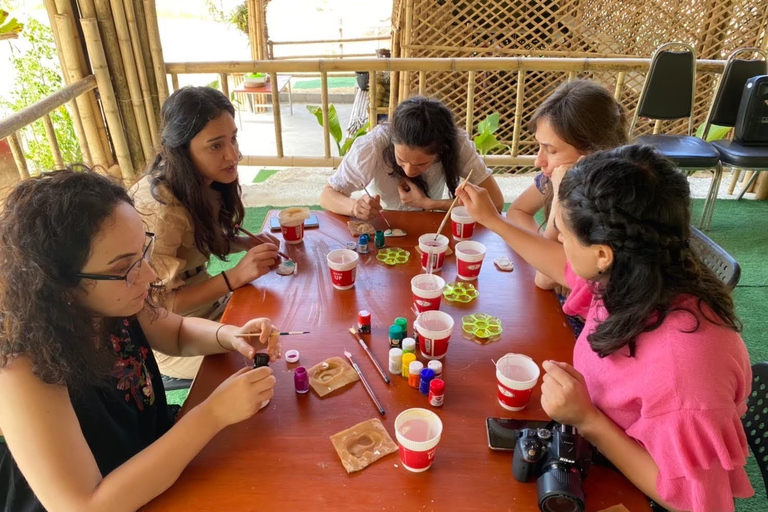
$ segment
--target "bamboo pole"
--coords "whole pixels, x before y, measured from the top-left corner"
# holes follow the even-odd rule
[[[391,120],[398,102],[399,92],[401,88],[401,72],[394,70],[394,80],[391,80],[390,85],[390,107],[389,114]],[[392,34],[392,56],[396,61],[401,57],[400,48],[400,42],[401,32],[399,28]]]
[[[567,80],[568,82],[572,82],[576,77],[576,72],[574,71],[569,71],[568,74]]]
[[[173,92],[174,92],[179,89],[179,85],[178,74],[174,73],[171,74],[172,86]]]
[[[755,199],[761,200],[768,199],[768,179],[766,179],[766,172],[761,172],[755,184],[754,190],[755,192]]]
[[[423,71],[419,71],[419,93],[420,97],[425,95],[426,83],[426,72],[422,70]]]
[[[154,145],[147,115],[147,111],[141,98],[141,91],[132,49],[125,14],[121,0],[110,0],[119,48],[123,63],[123,69],[128,87],[131,106],[136,120],[145,161],[147,162],[152,159]]]
[[[150,47],[150,41],[149,28],[145,11],[145,3],[140,0],[131,3],[134,10],[142,57],[150,91],[150,98],[152,103],[154,123],[156,128],[160,122],[161,114],[161,104],[159,100],[158,86],[158,82],[155,76],[155,68],[153,64],[153,59]]]
[[[397,85],[396,87],[397,73],[395,72],[390,72],[390,79],[389,83],[390,85],[388,107],[387,116],[388,114],[388,121],[391,122],[394,116],[394,112],[396,107],[396,97]]]
[[[377,108],[377,79],[375,70],[371,70],[369,73],[369,125],[371,130],[376,127],[378,123]]]
[[[474,115],[475,84],[475,71],[468,71],[467,98],[466,108],[467,112],[466,123],[466,132],[471,135],[473,133]],[[421,78],[420,80],[420,89],[421,87]]]
[[[276,146],[278,157],[284,157],[283,148],[282,133],[281,114],[279,100],[279,92],[277,89],[277,76],[276,72],[273,72],[269,75],[273,85],[271,89],[275,132]]]
[[[9,144],[17,169],[22,180],[30,178],[30,176],[23,150],[18,137],[17,133],[13,133],[8,136]]]
[[[727,194],[732,195],[739,180],[742,170],[737,168],[732,168],[732,175],[728,190]]]
[[[149,39],[149,43],[153,66],[155,71],[155,77],[157,82],[158,98],[160,104],[163,104],[169,95],[168,84],[165,68],[165,62],[163,54],[157,17],[156,4],[155,0],[143,0]]]
[[[111,8],[109,0],[95,0],[94,5],[104,48],[107,58],[109,68],[129,147],[134,168],[139,169],[144,167],[146,161],[152,157],[152,147],[145,148],[142,143],[142,139],[139,131],[138,122],[131,104],[130,93]]]
[[[523,106],[523,96],[524,92],[526,75],[524,70],[518,70],[515,110],[512,149],[512,156],[517,158],[519,151],[519,147]]]
[[[614,99],[618,102],[620,102],[626,78],[626,72],[620,71],[617,76],[617,79],[614,94]]]
[[[655,135],[660,133],[661,125],[661,121],[660,119],[656,119],[654,123],[653,134]]]
[[[221,86],[222,93],[228,98],[230,97],[229,87],[227,75],[226,73],[220,73],[219,75],[219,79]]]
[[[131,185],[135,178],[135,171],[133,167],[127,142],[123,131],[115,95],[110,76],[96,18],[81,19],[81,23],[93,69],[97,82],[105,113],[112,137],[112,140],[123,180],[126,185]]]
[[[365,37],[351,38],[329,39],[311,40],[293,41],[269,41],[270,44],[275,45],[298,45],[321,44],[333,44],[344,43],[361,42],[378,41],[389,40],[391,36],[377,36],[375,37]]]
[[[45,114],[42,118],[47,138],[56,169],[64,169],[64,163],[56,136],[55,130],[49,114]]]
[[[404,42],[401,48],[401,52],[404,58],[410,58],[412,52],[411,48],[413,24],[414,0],[406,0],[405,7],[405,25]],[[402,73],[400,94],[399,101],[401,102],[408,98],[410,94],[410,77],[409,73]]]
[[[73,120],[74,126],[81,152],[83,161],[88,167],[93,167],[93,162],[87,142],[83,125],[78,106],[76,101],[72,99],[69,103],[71,116]],[[95,82],[95,79],[92,75],[91,77]]]
[[[259,60],[257,49],[257,36],[256,32],[258,23],[255,0],[247,0],[248,22],[248,33],[252,60]]]
[[[106,151],[103,146],[95,116],[101,114],[93,111],[92,104],[87,95],[76,96],[78,107],[91,156],[95,165],[107,166],[109,161],[106,156]],[[71,82],[83,79],[84,75],[79,62],[78,55],[79,49],[75,46],[77,42],[74,36],[75,29],[71,18],[67,15],[60,15],[56,14],[55,20],[60,36],[67,71]]]
[[[324,149],[324,154],[326,158],[331,157],[330,147],[329,124],[328,86],[326,72],[321,72],[321,93],[323,129]]]
[[[327,158],[319,156],[285,156],[281,157],[258,155],[244,155],[239,165],[254,166],[272,166],[295,167],[337,167],[342,161],[341,157],[334,156]],[[520,156],[514,157],[508,155],[486,155],[482,157],[487,166],[533,166],[536,156]]]
[[[153,145],[159,146],[159,141],[157,121],[154,108],[147,70],[144,61],[133,2],[132,0],[123,0],[123,7],[127,23],[130,40],[130,47],[133,53],[136,70],[138,75],[142,101],[146,114],[148,124]]]

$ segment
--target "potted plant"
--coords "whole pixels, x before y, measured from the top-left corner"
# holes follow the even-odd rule
[[[249,73],[244,75],[244,87],[260,87],[264,86],[267,80],[267,76],[266,73]]]

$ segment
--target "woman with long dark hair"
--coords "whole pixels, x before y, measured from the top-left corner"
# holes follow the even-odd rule
[[[754,492],[744,469],[748,448],[740,417],[746,412],[746,400],[751,390],[751,369],[747,350],[739,334],[740,327],[727,286],[690,250],[690,192],[687,180],[674,164],[647,146],[626,146],[585,156],[555,186],[560,207],[554,217],[562,245],[520,228],[497,213],[485,191],[469,185],[457,193],[476,220],[500,235],[526,261],[559,284],[573,289],[563,308],[566,313],[583,315],[587,322],[574,347],[573,365],[551,361],[543,361],[542,408],[554,420],[573,426],[642,491],[665,508],[697,512],[733,512],[735,498],[750,497]]]
[[[89,171],[62,170],[23,181],[9,194],[0,218],[0,434],[0,509],[9,512],[63,511],[102,512],[135,511],[170,487],[189,462],[221,429],[250,417],[272,396],[275,380],[269,367],[243,368],[222,383],[208,398],[176,421],[167,401],[152,349],[176,356],[197,356],[233,351],[253,359],[256,350],[240,334],[260,332],[259,342],[267,344],[271,359],[279,357],[279,337],[268,318],[253,319],[240,328],[198,318],[182,317],[153,305],[151,284],[157,278],[149,263],[154,241],[123,187]]]
[[[407,99],[397,106],[391,123],[378,126],[355,142],[322,192],[320,200],[323,208],[339,214],[353,216],[367,221],[377,217],[382,209],[399,210],[448,210],[461,179],[473,170],[470,181],[488,190],[497,209],[501,211],[503,204],[503,196],[498,186],[466,132],[456,127],[453,115],[447,107],[437,100],[418,96]],[[350,197],[353,192],[360,191],[366,186],[373,197],[364,194],[358,200]]]
[[[266,241],[260,244],[247,237],[237,235],[235,226],[243,223],[244,215],[237,169],[240,158],[233,106],[220,91],[207,87],[185,87],[173,92],[161,108],[163,120],[160,149],[147,174],[131,190],[137,209],[142,215],[149,231],[156,233],[156,245],[152,262],[164,287],[161,303],[169,310],[183,315],[216,318],[221,314],[229,293],[267,273],[277,260],[278,239],[265,233],[260,236]],[[191,379],[197,372],[201,359],[179,359],[156,353],[162,373],[171,377]],[[242,260],[233,268],[212,278],[206,269],[207,261],[213,255],[225,260],[232,252],[248,250]]]

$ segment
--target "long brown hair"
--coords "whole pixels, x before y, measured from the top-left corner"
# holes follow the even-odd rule
[[[165,184],[178,201],[189,211],[194,227],[195,247],[208,258],[212,254],[224,260],[230,252],[232,242],[236,236],[235,225],[242,224],[245,214],[238,180],[228,184],[215,182],[210,186],[221,194],[221,204],[216,222],[203,192],[205,186],[202,175],[194,166],[189,151],[190,141],[212,120],[225,113],[235,116],[234,107],[224,94],[210,87],[184,87],[172,93],[162,106],[163,125],[160,150],[149,170],[152,194],[155,199],[162,203],[162,195],[157,190],[158,185]]]

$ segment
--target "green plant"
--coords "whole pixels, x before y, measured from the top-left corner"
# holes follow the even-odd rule
[[[248,11],[247,2],[243,2],[229,14],[228,21],[232,24],[239,30],[248,36]]]
[[[494,134],[498,129],[500,116],[498,112],[496,112],[489,115],[482,121],[478,123],[477,128],[478,135],[474,137],[474,141],[477,151],[482,155],[486,155],[491,151],[500,147],[508,149],[508,146],[499,142]]]
[[[329,132],[336,143],[339,155],[342,157],[346,155],[355,140],[368,132],[369,124],[368,122],[352,136],[346,139],[343,144],[341,143],[342,135],[342,131],[335,106],[330,103],[328,111]],[[322,127],[323,121],[322,109],[320,106],[306,105],[307,110],[315,116]]]
[[[13,38],[17,37],[23,30],[23,25],[18,22],[16,18],[12,18],[8,19],[9,15],[7,11],[0,9],[0,39]]]
[[[727,138],[728,133],[731,129],[731,127],[720,126],[712,124],[706,139],[706,141],[721,140]],[[695,136],[699,138],[703,138],[703,134],[705,126],[705,123],[702,123],[696,130]]]
[[[21,36],[29,42],[27,51],[21,52],[11,44],[11,61],[16,72],[13,89],[7,96],[8,100],[4,99],[0,100],[0,107],[6,114],[18,111],[62,89],[64,84],[55,55],[55,45],[51,29],[31,18],[25,25]],[[54,168],[54,163],[42,121],[38,121],[19,131],[26,142],[26,156],[31,167],[38,172]],[[54,126],[60,150],[65,163],[76,163],[82,161],[82,156],[71,116],[65,107],[52,111],[49,115]]]
[[[263,73],[249,73],[244,76],[247,78],[265,78],[267,74]]]

